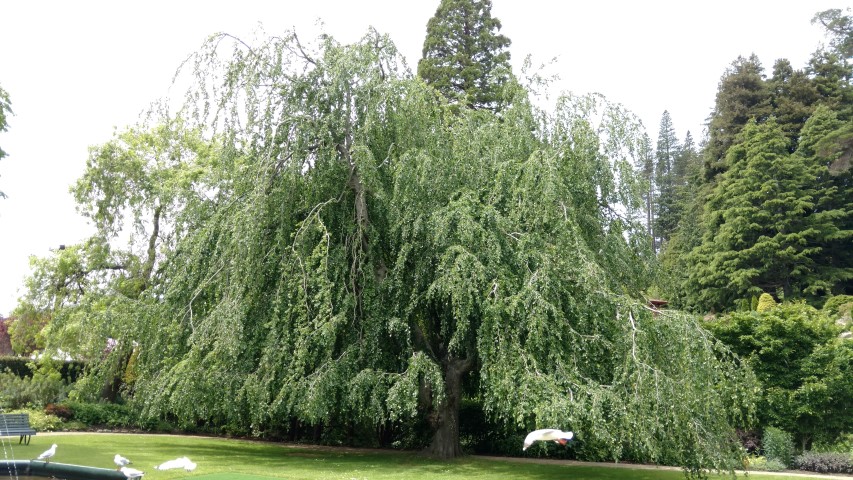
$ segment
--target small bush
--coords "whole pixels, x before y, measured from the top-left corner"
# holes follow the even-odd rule
[[[849,454],[834,452],[805,452],[793,460],[793,465],[796,469],[821,473],[840,473],[853,474],[853,457]]]
[[[762,293],[759,298],[757,306],[755,311],[763,312],[771,309],[776,306],[776,302],[770,294],[766,293]]]
[[[130,408],[125,405],[105,403],[90,403],[70,402],[63,405],[72,412],[72,419],[83,423],[91,427],[127,428],[136,426]]]
[[[28,413],[30,426],[38,432],[50,432],[64,429],[62,428],[62,420],[56,416],[48,414],[40,410],[30,409],[18,409],[7,413]]]
[[[45,406],[45,413],[56,416],[65,420],[70,420],[73,416],[73,411],[67,405],[51,403]]]
[[[69,388],[66,383],[57,376],[47,376],[21,377],[9,371],[0,373],[0,407],[11,409],[17,409],[29,406],[41,407],[49,403],[60,401],[66,397]]]
[[[764,453],[768,460],[774,459],[786,465],[790,465],[792,459],[794,448],[792,436],[787,432],[775,427],[768,427],[764,432],[762,439],[762,444]]]

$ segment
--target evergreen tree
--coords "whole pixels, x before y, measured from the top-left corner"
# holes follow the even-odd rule
[[[718,310],[730,309],[738,299],[767,292],[783,292],[786,299],[817,293],[815,289],[833,281],[830,275],[817,264],[823,242],[832,235],[833,214],[816,214],[820,206],[821,194],[817,173],[802,156],[788,154],[788,140],[773,117],[761,125],[751,120],[744,129],[737,144],[730,148],[727,157],[729,169],[715,186],[705,206],[703,242],[691,255],[693,266],[691,276],[700,305]]]
[[[827,30],[827,35],[830,36],[830,47],[843,58],[849,58],[853,57],[853,16],[849,15],[851,9],[844,10],[849,14],[845,15],[840,9],[831,9],[819,12],[812,18],[812,24],[819,23]]]
[[[669,239],[677,225],[679,208],[676,188],[680,182],[675,176],[675,163],[680,151],[676,135],[669,112],[665,110],[662,115],[660,125],[655,156],[656,161],[655,182],[658,192],[657,213],[655,233],[660,244]]]
[[[780,59],[774,64],[773,75],[767,83],[771,93],[771,104],[774,116],[789,140],[791,153],[796,149],[801,128],[813,111],[820,97],[814,84],[807,74],[801,70],[794,70],[790,63],[787,59]]]
[[[439,91],[452,103],[476,109],[500,110],[504,103],[501,90],[511,77],[510,54],[508,50],[510,39],[499,33],[502,23],[491,15],[492,0],[442,0],[435,14],[428,22],[422,57],[418,65],[418,75]]]
[[[851,152],[853,148],[853,126],[848,122],[841,121],[836,113],[825,106],[819,106],[803,128],[799,147],[796,153],[813,171],[818,180],[820,189],[814,215],[826,218],[821,224],[823,238],[820,251],[815,256],[822,274],[810,287],[814,295],[853,293],[853,249],[849,248],[853,240],[853,169],[851,165]]]
[[[725,159],[728,148],[734,143],[739,132],[751,118],[761,122],[770,115],[770,95],[764,80],[763,68],[757,56],[753,54],[748,58],[738,57],[727,70],[721,79],[716,97],[714,109],[710,117],[708,127],[708,143],[704,152],[705,176],[707,180],[712,180],[726,169]]]

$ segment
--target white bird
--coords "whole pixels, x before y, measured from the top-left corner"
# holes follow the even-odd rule
[[[574,435],[572,431],[564,431],[557,429],[540,429],[531,432],[527,435],[524,441],[523,450],[528,449],[535,441],[553,441],[558,444],[565,445],[569,441],[573,439]]]
[[[117,466],[117,468],[123,467],[128,465],[132,463],[129,459],[118,454],[116,454],[114,458],[114,462]]]
[[[125,476],[125,477],[129,479],[136,478],[140,478],[144,476],[144,472],[133,468],[123,466],[119,469]]]
[[[191,461],[188,457],[184,456],[177,459],[168,461],[154,467],[156,471],[157,470],[165,470],[181,468],[185,469],[187,471],[192,471],[196,468],[197,464]]]
[[[47,450],[41,454],[37,457],[37,460],[43,460],[47,463],[49,463],[51,457],[55,455],[57,447],[57,444],[53,444],[50,449]]]

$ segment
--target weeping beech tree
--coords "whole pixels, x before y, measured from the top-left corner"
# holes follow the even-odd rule
[[[471,375],[490,418],[516,428],[559,427],[575,429],[586,458],[630,458],[681,464],[696,472],[704,468],[732,468],[739,460],[733,426],[749,420],[752,390],[750,374],[688,316],[654,316],[635,300],[646,283],[647,242],[637,221],[642,187],[631,170],[643,131],[632,114],[598,96],[563,96],[549,115],[535,109],[518,83],[506,86],[507,107],[499,113],[470,110],[454,115],[439,92],[411,75],[388,39],[372,31],[356,44],[343,46],[324,36],[311,48],[291,33],[251,46],[226,35],[213,36],[191,62],[197,81],[183,114],[216,131],[222,158],[215,166],[229,171],[209,193],[215,198],[193,224],[164,262],[163,283],[148,290],[127,334],[139,343],[133,400],[147,416],[170,415],[187,424],[249,425],[259,435],[295,418],[316,424],[339,417],[364,426],[425,414],[434,430],[428,451],[443,458],[460,455],[459,410],[463,381]]]

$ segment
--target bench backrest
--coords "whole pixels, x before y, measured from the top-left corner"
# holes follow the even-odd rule
[[[24,428],[30,428],[28,414],[24,413],[18,414],[0,414],[0,431]]]

